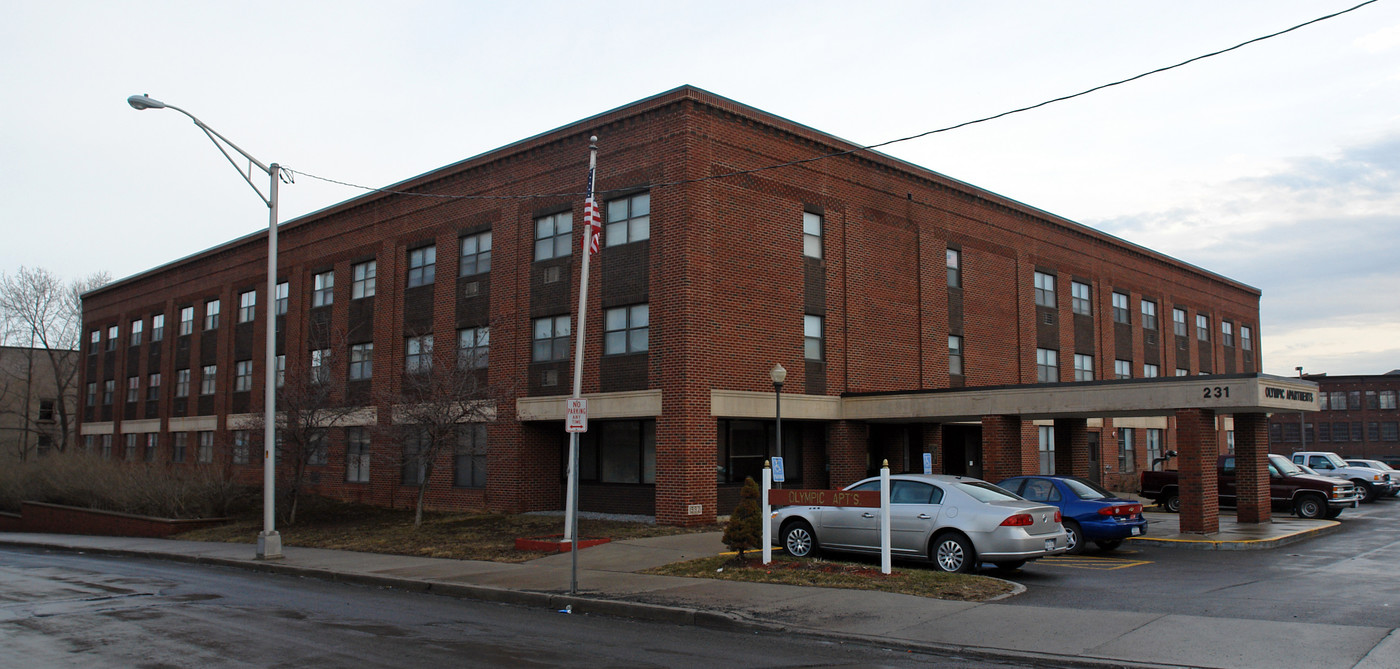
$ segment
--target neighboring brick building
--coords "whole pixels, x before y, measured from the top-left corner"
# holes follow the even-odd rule
[[[1378,459],[1400,467],[1400,411],[1397,407],[1397,400],[1400,396],[1400,369],[1379,375],[1343,375],[1311,374],[1303,377],[1319,385],[1320,411],[1303,413],[1276,413],[1270,417],[1269,438],[1271,452],[1286,454],[1301,450],[1333,451],[1345,457]],[[1299,422],[1304,422],[1304,429],[1300,433]],[[1303,443],[1304,432],[1306,437],[1306,449]]]
[[[591,420],[582,451],[581,509],[650,514],[667,523],[705,523],[732,507],[744,475],[757,475],[773,440],[775,400],[768,372],[778,362],[788,370],[781,413],[789,487],[846,485],[889,458],[896,469],[918,468],[921,453],[932,453],[936,471],[992,476],[1053,466],[1131,489],[1154,449],[1174,445],[1174,400],[1115,409],[1080,408],[1068,424],[1053,409],[1005,409],[985,432],[978,413],[943,414],[944,397],[976,403],[978,388],[1029,388],[1070,399],[1081,385],[1161,394],[1188,386],[1179,376],[1255,377],[1260,367],[1259,290],[901,160],[865,151],[774,169],[732,174],[856,148],[848,142],[692,87],[682,87],[398,183],[386,190],[490,198],[449,199],[374,192],[288,222],[279,236],[279,266],[288,304],[278,343],[290,371],[329,350],[331,381],[347,401],[365,403],[421,360],[431,334],[435,364],[453,364],[455,341],[489,354],[489,379],[513,390],[459,458],[443,460],[428,495],[432,506],[513,511],[562,508],[564,464],[563,398],[568,392],[580,265],[577,242],[590,134],[599,136],[598,186],[606,203],[604,243],[592,262],[584,382]],[[259,232],[86,294],[84,387],[104,398],[85,407],[83,434],[108,435],[155,459],[170,461],[175,444],[212,443],[213,459],[243,461],[243,444],[231,449],[237,417],[261,410],[266,234]],[[313,481],[322,494],[382,504],[408,505],[416,492],[399,471],[403,445],[365,438],[361,426],[391,420],[386,406],[330,432],[328,457]],[[875,407],[888,393],[908,393],[915,413],[861,415],[854,404]],[[261,475],[257,456],[238,466],[251,483]],[[1191,416],[1229,428],[1211,409]]]

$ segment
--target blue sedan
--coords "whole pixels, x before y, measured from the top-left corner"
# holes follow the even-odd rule
[[[1068,536],[1068,553],[1075,554],[1083,553],[1090,541],[1103,550],[1114,550],[1127,538],[1145,535],[1148,523],[1142,514],[1142,504],[1132,500],[1118,498],[1104,488],[1082,478],[1063,476],[1019,476],[1004,480],[997,485],[1028,500],[1050,504],[1060,508],[1064,527]]]

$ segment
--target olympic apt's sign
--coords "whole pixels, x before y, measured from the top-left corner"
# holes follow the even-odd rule
[[[879,522],[881,546],[881,570],[883,574],[891,574],[890,508],[889,499],[890,483],[888,461],[885,461],[880,471],[880,489],[875,491],[778,489],[772,489],[772,469],[765,463],[762,486],[763,564],[771,563],[773,506],[835,506],[879,509]]]

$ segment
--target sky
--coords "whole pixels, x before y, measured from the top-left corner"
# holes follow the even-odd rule
[[[997,114],[1171,65],[1352,7],[1362,0],[1243,0],[912,2],[687,2],[281,1],[277,2],[0,0],[0,71],[12,98],[0,108],[0,195],[4,200],[0,273],[36,265],[73,279],[102,270],[123,278],[266,227],[267,208],[195,126],[173,110],[135,112],[125,98],[143,93],[185,109],[259,159],[339,181],[381,187],[687,83],[860,144],[873,144]],[[882,148],[883,152],[1148,247],[1262,290],[1259,337],[1267,373],[1375,374],[1400,367],[1400,0],[1382,0],[1347,14],[1177,69],[1021,114]],[[280,190],[283,221],[359,196],[363,191],[304,178]]]

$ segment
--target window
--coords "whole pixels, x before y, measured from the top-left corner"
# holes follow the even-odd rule
[[[114,351],[117,346],[119,334],[119,329],[117,325],[113,325],[108,328],[106,350],[110,351]]]
[[[1144,364],[1143,378],[1156,378],[1160,376],[1159,366],[1154,364]]]
[[[1035,304],[1038,306],[1054,308],[1056,306],[1055,287],[1055,275],[1039,272],[1034,272],[1034,288]]]
[[[600,483],[655,484],[655,420],[621,420],[617,421],[599,421],[596,430],[591,425],[589,432],[583,434],[580,439],[579,470],[581,479]],[[800,471],[800,461],[785,461],[786,466],[796,471]]]
[[[1360,391],[1347,391],[1347,405],[1348,409],[1353,411],[1361,409],[1361,395]]]
[[[949,345],[949,375],[964,375],[963,355],[962,336],[951,335],[948,337]]]
[[[332,271],[325,272],[313,275],[312,280],[313,285],[312,296],[312,308],[328,306],[333,304],[334,272]]]
[[[1054,460],[1055,450],[1053,426],[1038,426],[1039,438],[1038,451],[1039,459],[1039,473],[1043,475],[1054,475]]]
[[[809,212],[803,212],[803,230],[804,256],[819,259],[823,258],[823,250],[822,239],[824,219],[821,215]]]
[[[1325,411],[1329,409],[1329,393],[1325,392],[1319,392],[1317,395],[1319,402],[1319,410]]]
[[[310,350],[310,381],[314,384],[323,384],[328,382],[330,378],[331,353],[330,349]]]
[[[1175,371],[1175,375],[1178,377],[1182,377],[1189,376],[1189,370],[1182,368],[1177,368]]]
[[[1118,323],[1130,324],[1129,299],[1128,295],[1117,292],[1112,292],[1112,308],[1113,320]]]
[[[1351,441],[1356,442],[1363,442],[1362,427],[1362,422],[1351,422]]]
[[[804,357],[809,360],[823,361],[823,340],[824,336],[823,329],[823,317],[812,315],[804,315]]]
[[[1347,392],[1330,392],[1330,401],[1329,403],[1332,410],[1344,411],[1347,410]]]
[[[194,317],[194,308],[191,306],[181,308],[180,314],[179,335],[184,336],[192,334]]]
[[[605,310],[605,354],[618,354],[647,352],[649,344],[649,304],[628,306]]]
[[[1142,326],[1144,329],[1157,330],[1157,306],[1155,302],[1146,300],[1142,300],[1140,304],[1142,316]]]
[[[1115,359],[1115,379],[1132,379],[1132,362],[1128,360]]]
[[[961,254],[960,250],[950,248],[946,250],[947,262],[947,281],[949,287],[962,288],[961,271]]]
[[[1397,408],[1397,391],[1393,390],[1383,390],[1379,392],[1379,409],[1384,410],[1393,410]]]
[[[101,341],[101,334],[100,330],[94,330],[90,332],[89,354],[94,354],[99,353]]]
[[[1072,309],[1073,313],[1087,316],[1091,314],[1091,285],[1076,281],[1071,281]]]
[[[568,315],[553,317],[547,317],[534,320],[533,328],[533,338],[532,361],[537,362],[567,360],[571,321]]]
[[[115,380],[105,380],[103,388],[103,392],[102,405],[110,405],[113,403],[115,388]]]
[[[138,401],[139,397],[139,391],[140,385],[138,376],[130,376],[128,379],[126,397],[126,403],[134,403]]]
[[[285,354],[280,354],[275,357],[275,385],[278,389],[285,385],[285,379],[286,363]]]
[[[374,296],[376,292],[377,261],[372,260],[352,265],[352,299],[361,299]]]
[[[95,407],[97,403],[97,385],[94,381],[87,384],[87,401],[86,405],[90,407]]]
[[[50,422],[55,420],[55,400],[51,399],[40,399],[39,403],[38,418],[39,422]]]
[[[1221,321],[1222,337],[1222,342],[1223,346],[1232,347],[1234,346],[1234,341],[1233,326],[1231,322]]]
[[[607,247],[649,239],[649,207],[650,197],[649,193],[641,193],[636,195],[607,202],[607,219],[605,227]]]
[[[152,316],[152,332],[151,341],[154,342],[162,341],[163,339],[164,324],[165,318],[163,314],[158,314]]]
[[[1196,317],[1197,336],[1199,341],[1209,341],[1209,317],[1204,314],[1198,314]]]
[[[215,392],[217,373],[217,365],[203,366],[201,380],[201,395],[211,395]]]
[[[1118,456],[1120,473],[1132,473],[1135,469],[1135,454],[1133,444],[1133,430],[1129,428],[1121,428],[1117,430],[1119,451]]]
[[[1382,441],[1394,442],[1400,439],[1400,424],[1395,421],[1389,421],[1380,423],[1380,436]]]
[[[142,333],[144,325],[144,320],[134,320],[130,322],[130,337],[129,346],[136,346],[142,343]]]
[[[250,452],[251,436],[249,430],[236,430],[233,432],[232,453],[232,460],[233,464],[242,465],[247,465],[250,461]]]
[[[350,348],[349,368],[348,372],[350,381],[368,380],[372,377],[373,367],[373,343],[354,344]]]
[[[255,317],[255,311],[257,294],[255,290],[252,290],[240,293],[239,298],[238,322],[243,323],[252,322]]]
[[[153,373],[148,376],[147,393],[147,401],[156,401],[159,397],[161,382],[161,373]]]
[[[1379,407],[1379,399],[1376,391],[1372,390],[1364,391],[1365,403],[1365,408],[1368,410],[1377,410]]]
[[[1146,428],[1146,448],[1147,462],[1150,466],[1162,457],[1163,430],[1156,428]]]
[[[221,308],[220,300],[212,300],[205,303],[205,311],[204,330],[210,330],[217,329],[219,325],[219,319]]]
[[[355,483],[367,483],[370,479],[371,445],[369,433],[365,428],[359,427],[346,428],[346,470],[345,481]]]
[[[454,486],[460,487],[481,488],[485,487],[487,482],[487,457],[488,445],[486,425],[482,422],[468,425],[459,426],[457,432],[457,442],[454,454]]]
[[[324,466],[328,464],[328,436],[325,429],[318,429],[311,432],[308,436],[309,439],[307,457],[307,466]]]
[[[1379,431],[1379,423],[1375,421],[1370,421],[1366,423],[1366,441],[1371,442],[1377,442],[1380,440]]]
[[[489,327],[480,327],[478,328],[467,328],[459,331],[458,337],[457,365],[462,369],[486,369],[489,365]]]
[[[247,392],[251,391],[252,383],[252,360],[235,361],[235,379],[234,392]]]
[[[171,462],[180,463],[185,462],[187,447],[188,433],[178,432],[173,434]]]
[[[418,287],[435,283],[435,246],[427,246],[409,251],[409,257],[407,283],[408,288]]]
[[[468,236],[461,239],[461,254],[459,266],[459,276],[466,276],[490,272],[491,265],[492,232],[488,231]]]
[[[139,456],[139,435],[134,433],[124,435],[125,444],[124,455],[124,460],[128,462],[136,462]]]
[[[572,246],[572,237],[571,232],[572,212],[562,212],[557,214],[542,217],[535,220],[535,247],[534,260],[538,261],[570,256]]]
[[[144,459],[147,462],[155,462],[158,450],[158,441],[159,433],[146,433],[146,445]]]
[[[406,343],[405,366],[406,373],[413,374],[430,372],[432,367],[433,335],[427,335],[408,338]]]
[[[401,484],[412,486],[423,484],[426,463],[421,455],[426,449],[426,434],[420,431],[407,436],[402,446],[401,467]]]
[[[107,460],[111,459],[113,444],[113,434],[101,434],[100,441],[100,455],[102,459]]]
[[[1080,354],[1074,354],[1075,381],[1090,381],[1094,380],[1094,373],[1093,356]]]
[[[275,309],[276,315],[281,316],[286,314],[288,309],[289,284],[286,282],[281,282],[276,285],[275,292]]]
[[[1173,310],[1173,321],[1174,335],[1182,337],[1187,336],[1187,327],[1186,310],[1175,308]]]
[[[1240,330],[1241,346],[1242,349],[1248,351],[1252,350],[1252,329],[1248,326],[1241,326]]]
[[[198,442],[197,447],[197,462],[203,464],[212,463],[213,459],[213,446],[214,432],[210,431],[201,431],[197,433]]]
[[[1037,374],[1037,383],[1053,383],[1058,381],[1058,373],[1057,350],[1038,348],[1036,352]]]
[[[1331,424],[1327,422],[1320,422],[1318,425],[1318,442],[1327,442],[1331,441],[1330,432],[1331,434]]]

